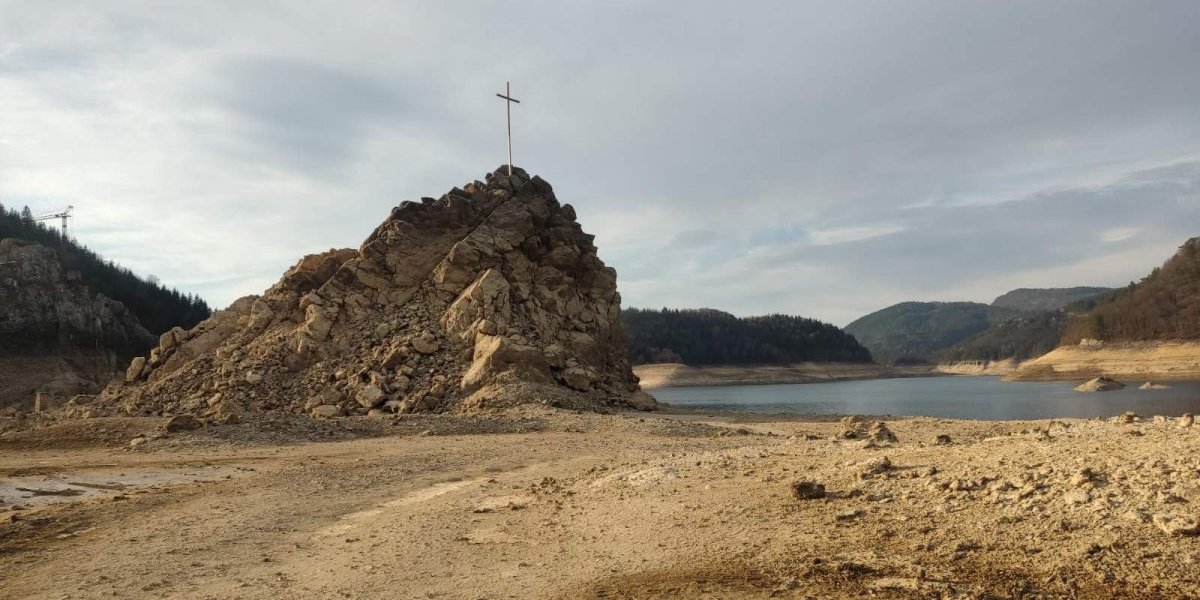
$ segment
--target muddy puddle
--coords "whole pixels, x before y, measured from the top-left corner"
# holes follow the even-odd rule
[[[62,473],[49,475],[17,476],[0,478],[0,507],[18,505],[26,507],[35,507],[53,503],[76,501],[99,495],[113,496],[135,490],[188,483],[220,480],[245,475],[253,470],[247,467],[223,465],[217,466],[98,470],[75,473]]]

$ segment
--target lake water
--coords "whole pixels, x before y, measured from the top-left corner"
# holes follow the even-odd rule
[[[1106,417],[1132,411],[1144,416],[1156,415],[1177,416],[1186,413],[1200,414],[1200,382],[1162,382],[1172,389],[1140,390],[1141,380],[1121,390],[1090,393],[1074,392],[1075,382],[1005,382],[995,377],[947,376],[796,384],[658,388],[649,391],[659,400],[673,405],[698,409],[766,413],[817,413],[922,416],[962,419],[1009,420]]]

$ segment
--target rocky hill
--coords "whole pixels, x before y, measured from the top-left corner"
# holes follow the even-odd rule
[[[622,311],[622,322],[627,335],[630,358],[634,364],[663,363],[684,363],[690,365],[783,365],[804,362],[871,362],[871,354],[851,336],[835,326],[812,319],[779,314],[744,318],[713,309],[670,309],[652,310],[631,308]]]
[[[60,401],[71,395],[98,391],[124,361],[151,346],[155,339],[121,303],[96,293],[81,282],[78,272],[64,270],[55,251],[42,245],[12,238],[0,239],[0,407],[29,408],[37,391],[46,392]]]
[[[125,379],[111,384],[92,411],[116,411],[132,414],[190,414],[221,420],[276,409],[322,416],[388,411],[404,413],[466,410],[530,401],[582,407],[653,408],[653,399],[640,391],[626,355],[615,272],[598,259],[592,237],[581,230],[572,207],[558,203],[550,184],[517,168],[511,177],[504,168],[435,199],[401,203],[358,249],[341,249],[304,257],[263,295],[243,298],[189,330],[177,328],[163,334],[157,348],[130,363]]]
[[[1066,288],[1021,288],[1009,291],[993,300],[992,306],[1031,312],[1053,311],[1064,309],[1077,302],[1089,300],[1110,292],[1115,291],[1111,288],[1078,286]]]
[[[62,236],[60,232],[33,220],[28,207],[19,212],[0,207],[0,239],[12,239],[35,243],[51,251],[57,259],[60,270],[88,288],[93,293],[118,301],[149,331],[156,336],[174,326],[191,327],[210,315],[208,304],[198,297],[165,287],[152,277],[141,277],[131,271],[104,258],[72,239]]]

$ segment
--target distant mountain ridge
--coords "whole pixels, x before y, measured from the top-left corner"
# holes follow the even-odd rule
[[[1066,325],[1068,312],[1086,308],[1094,297],[1112,292],[1110,288],[1080,286],[1065,288],[1020,288],[1000,295],[990,305],[973,302],[903,302],[869,314],[847,325],[845,329],[866,346],[877,360],[885,364],[907,364],[925,362],[1015,359],[1031,358],[1055,347]]]
[[[1064,288],[1018,288],[1005,293],[993,300],[992,306],[1015,309],[1025,311],[1051,311],[1065,308],[1074,303],[1090,299],[1114,290],[1114,288],[1082,286]]]
[[[635,364],[664,363],[684,363],[690,365],[783,365],[804,362],[848,362],[871,363],[871,354],[855,338],[835,326],[812,319],[779,314],[742,318],[714,309],[664,309],[658,310],[630,308],[622,310],[621,317],[631,361]]]
[[[972,302],[903,302],[862,317],[846,326],[845,330],[867,347],[875,359],[884,364],[905,364],[931,361],[934,353],[984,331],[994,324],[1015,316],[1019,311]]]

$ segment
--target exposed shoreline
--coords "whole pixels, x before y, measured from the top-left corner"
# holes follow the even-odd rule
[[[855,380],[939,376],[945,374],[935,372],[931,366],[907,367],[888,367],[872,363],[816,363],[808,362],[785,365],[731,366],[691,366],[678,363],[665,363],[638,365],[633,368],[634,372],[641,380],[641,386],[645,389],[672,387],[788,384],[816,383]]]
[[[949,375],[972,376],[1006,376],[1014,372],[1023,364],[1013,359],[1005,359],[1003,360],[963,361],[940,363],[934,368],[936,372]]]
[[[1131,342],[1127,343],[1109,343],[1099,347],[1077,346],[1066,346],[1058,348],[1036,359],[1023,363],[1005,378],[1016,381],[1040,381],[1085,380],[1101,376],[1130,380],[1200,380],[1200,342]]]
[[[528,406],[487,416],[423,415],[314,421],[285,414],[277,421],[214,426],[127,445],[131,436],[162,429],[167,419],[144,417],[82,419],[0,436],[0,476],[23,488],[73,489],[72,494],[13,497],[22,506],[0,505],[0,596],[25,599],[171,596],[270,599],[435,597],[440,598],[803,598],[1014,597],[1011,590],[1046,598],[1185,597],[1194,592],[1196,550],[1192,509],[1200,489],[1186,474],[1200,468],[1200,436],[1189,421],[1156,418],[973,421],[927,418],[887,418],[886,429],[861,421],[838,422],[833,416],[600,414]]]

